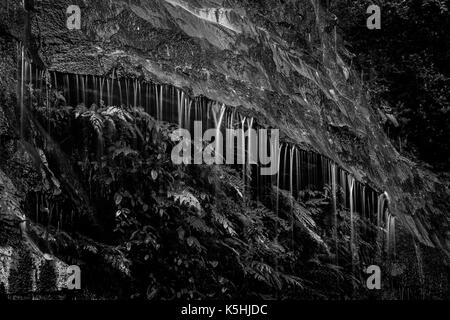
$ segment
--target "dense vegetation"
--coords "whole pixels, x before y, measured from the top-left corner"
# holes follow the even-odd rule
[[[339,207],[337,231],[333,231],[332,215],[329,189],[319,192],[302,192],[297,200],[284,190],[268,189],[264,198],[257,200],[242,178],[242,169],[225,166],[174,166],[170,158],[170,152],[178,137],[173,135],[173,125],[156,121],[141,109],[109,106],[66,106],[59,92],[53,92],[50,107],[37,99],[24,134],[32,143],[23,143],[42,175],[43,182],[28,186],[27,213],[34,222],[29,232],[42,251],[53,253],[66,261],[81,264],[84,271],[84,282],[90,294],[115,297],[129,297],[153,299],[258,297],[271,298],[347,298],[368,294],[364,287],[363,264],[370,262],[376,249],[358,236],[353,244],[361,252],[354,262],[358,267],[352,271],[349,212]],[[354,224],[366,229],[370,226],[364,221],[356,220]],[[105,279],[104,271],[115,280]],[[15,170],[12,164],[8,170]]]
[[[390,136],[400,148],[406,147],[409,152],[443,170],[449,168],[450,151],[449,147],[450,135],[448,124],[450,120],[450,49],[450,38],[448,34],[450,27],[450,2],[445,0],[360,0],[356,1],[333,1],[330,8],[339,18],[338,25],[349,48],[356,55],[352,63],[363,73],[363,77],[367,82],[373,97],[386,113],[393,113],[400,127],[396,128],[395,122],[389,122],[386,128]],[[367,30],[366,25],[366,9],[371,4],[378,4],[381,9],[381,30]]]

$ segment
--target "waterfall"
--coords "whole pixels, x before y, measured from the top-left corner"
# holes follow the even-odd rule
[[[212,110],[213,114],[214,122],[216,130],[215,145],[215,149],[216,163],[223,163],[222,158],[223,160],[223,150],[222,139],[218,138],[221,133],[221,128],[226,109],[224,104],[222,105],[219,110],[218,104],[214,105]]]
[[[293,164],[294,156],[294,147],[290,147],[289,152],[289,174],[289,190],[291,195],[293,196],[293,178],[294,162]]]
[[[282,177],[283,179],[280,187],[286,190],[286,183],[287,185],[286,179],[287,181],[286,174],[288,166],[287,161],[288,163],[288,156],[289,146],[290,145],[286,144],[284,150],[282,172]]]
[[[340,197],[342,202],[343,206],[346,207],[346,190],[347,180],[346,182],[345,172],[341,169],[338,170],[339,174],[339,180],[338,184],[340,187],[342,191],[342,193]]]
[[[336,217],[337,213],[337,206],[336,187],[336,164],[334,163],[332,163],[331,168],[331,175],[332,193],[333,211],[333,212]]]
[[[251,166],[258,163],[257,155],[258,141],[257,134],[253,128],[254,122],[254,117],[248,117],[246,121],[247,131],[247,137],[248,141],[247,146],[247,154],[246,169],[248,173],[247,176],[248,180],[247,183],[251,190],[251,185],[253,177],[252,175],[253,171]],[[256,199],[259,200],[259,189],[257,183],[256,192]],[[255,178],[259,181],[258,177]]]
[[[290,174],[289,178],[290,178],[289,184],[289,188],[291,196],[292,196],[291,201],[291,219],[292,223],[291,224],[292,233],[292,237],[291,244],[293,249],[294,245],[294,225],[295,227],[294,218],[294,214],[293,210],[294,204],[293,183],[294,157],[294,153],[295,147],[291,145],[290,152]]]
[[[355,221],[354,212],[354,191],[355,181],[354,177],[353,177],[349,175],[347,177],[349,190],[349,194],[350,214],[350,251],[351,255],[352,273],[354,276],[355,272],[355,262],[356,256],[355,258],[356,252],[355,238],[355,234],[354,219]]]
[[[386,252],[387,252],[389,256],[391,256],[395,258],[396,254],[396,249],[395,220],[396,222],[395,216],[394,216],[389,213],[388,216],[387,226],[386,234],[387,232],[386,247]]]
[[[67,74],[64,74],[63,77],[63,84],[64,88],[63,89],[63,93],[67,101],[68,102],[70,103],[71,102],[70,95],[71,97],[70,91],[70,87],[69,78]]]
[[[16,73],[17,81],[16,89],[17,101],[17,107],[19,119],[19,133],[21,138],[23,139],[26,133],[26,118],[28,111],[32,110],[33,104],[33,100],[37,95],[38,92],[44,89],[43,83],[44,71],[37,67],[32,61],[28,54],[27,48],[21,43],[17,43],[17,75]]]
[[[112,98],[112,88],[113,84],[112,82],[113,80],[109,78],[106,79],[107,83],[107,101],[108,105],[113,105],[111,98]]]
[[[378,196],[377,209],[377,217],[378,237],[378,241],[385,242],[384,248],[389,258],[391,254],[395,254],[395,217],[391,214],[389,206],[390,202],[390,197],[386,191]]]
[[[361,187],[361,194],[360,198],[361,204],[361,216],[363,220],[364,218],[365,223],[362,224],[362,231],[366,238],[367,237],[370,235],[368,233],[369,227],[366,225],[370,223],[370,217],[367,211],[366,204],[367,206],[366,197],[366,187],[367,186],[363,185]]]
[[[241,128],[241,134],[240,149],[240,153],[242,161],[242,178],[244,182],[247,180],[246,177],[246,160],[245,162],[246,157],[245,153],[246,149],[245,138],[245,127],[246,117],[240,116],[241,118],[240,122]]]
[[[203,97],[191,99],[183,90],[170,86],[148,82],[140,79],[118,78],[115,70],[109,77],[91,75],[69,74],[63,74],[53,71],[52,76],[53,87],[61,90],[68,102],[74,106],[83,102],[88,108],[93,102],[100,105],[111,104],[142,107],[150,114],[155,115],[157,120],[179,123],[179,126],[191,131],[193,121],[201,121],[205,130],[210,129],[213,123],[209,120],[215,118],[214,126],[221,128],[238,128],[242,133],[255,127],[255,122],[253,118],[243,116],[233,108],[220,104],[219,109],[214,106],[218,104]],[[283,153],[280,165],[279,187],[289,190],[296,198],[299,190],[322,190],[325,184],[332,182],[332,161],[315,152],[288,147],[280,149]],[[365,189],[361,190],[360,184],[355,182],[357,187],[353,189],[353,208],[370,217],[373,210],[368,208],[376,205],[371,201],[372,193]],[[29,78],[38,78],[32,76],[33,71],[26,60],[25,52],[21,47],[20,60],[22,65],[18,90],[19,103],[23,120],[25,100],[25,85]],[[253,172],[248,165],[253,163],[252,155],[256,144],[249,137],[247,146],[245,137],[238,142],[239,150],[238,154],[242,162],[245,158],[242,168],[244,178]],[[341,168],[335,167],[338,181],[334,176],[334,192],[337,193],[337,185],[343,193],[338,198],[344,207],[348,207],[350,194],[347,181],[348,173]],[[232,141],[227,133],[225,141]],[[256,175],[256,179],[263,179]]]
[[[119,97],[120,105],[123,105],[123,97],[122,90],[121,79],[117,79],[118,88],[119,92]],[[149,95],[148,90],[148,85],[146,86],[147,92],[147,96]],[[147,108],[148,110],[148,106],[146,106]]]
[[[306,170],[307,184],[307,188],[309,189],[311,185],[311,166],[310,161],[309,152],[306,152],[305,154],[306,160],[305,158],[306,166]]]
[[[362,211],[361,213],[362,217],[366,218],[366,186],[363,185],[362,187],[361,204]]]
[[[177,91],[177,101],[178,119],[178,124],[180,128],[184,128],[184,125],[182,115],[183,117],[184,101],[183,92]],[[148,85],[147,87],[147,93],[148,91]],[[148,94],[147,95],[148,97]]]
[[[378,196],[377,211],[377,226],[380,228],[382,228],[383,215],[384,213],[386,197],[386,193],[383,193]]]
[[[295,152],[293,157],[295,162],[293,166],[293,167],[295,170],[295,175],[294,175],[294,171],[291,176],[296,176],[295,177],[294,183],[291,188],[294,198],[298,198],[298,194],[299,188],[298,189],[299,181],[298,182],[299,174],[298,176],[299,168],[299,155],[298,157],[299,151],[297,147],[294,148],[294,152]]]
[[[26,66],[27,64],[25,55],[25,51],[26,51],[25,47],[20,44],[19,43],[20,57],[20,66],[19,70],[20,74],[18,81],[18,98],[20,114],[20,135],[22,139],[24,135],[24,122],[25,104],[24,100],[25,98],[25,94],[26,72]]]
[[[257,158],[257,146],[258,148],[257,133],[255,136],[255,132],[253,128],[254,124],[254,119],[255,118],[251,117],[247,119],[248,141],[247,151],[248,161],[248,165],[255,164],[257,164],[258,159]]]
[[[335,242],[335,246],[336,264],[337,266],[339,263],[338,257],[339,259],[338,250],[338,227],[337,212],[337,208],[336,187],[336,174],[337,176],[336,168],[336,164],[332,162],[331,168],[331,172],[332,194],[332,200],[333,208],[332,206],[333,214],[333,220],[334,224],[333,229],[333,237]]]
[[[226,158],[226,164],[237,164],[236,160],[241,161],[236,168],[241,174],[246,186],[250,186],[256,190],[256,199],[259,200],[259,192],[264,187],[276,184],[277,188],[287,190],[294,198],[298,198],[299,191],[306,190],[322,191],[325,185],[330,185],[333,220],[333,231],[336,242],[338,237],[338,207],[350,208],[351,249],[354,249],[355,235],[357,231],[354,221],[356,211],[367,220],[376,221],[378,226],[386,230],[386,251],[395,250],[395,218],[386,211],[387,194],[383,194],[377,199],[378,194],[374,189],[359,182],[346,171],[330,159],[315,152],[302,149],[296,145],[285,143],[276,147],[277,173],[271,177],[260,176],[256,156],[261,147],[261,142],[251,137],[258,130],[258,123],[253,117],[245,116],[232,107],[201,97],[191,98],[184,90],[168,85],[158,84],[140,79],[119,78],[114,70],[109,77],[102,76],[61,73],[52,71],[50,80],[53,87],[61,92],[72,107],[82,102],[88,107],[94,103],[101,105],[124,105],[128,107],[143,107],[145,111],[160,121],[176,123],[182,128],[193,131],[192,125],[196,120],[202,124],[203,134],[205,130],[215,128],[217,137],[222,133],[225,140],[217,139],[215,144],[216,152],[216,162],[223,162],[218,157],[224,157],[218,151],[224,149],[223,142],[227,145],[226,153],[233,151],[234,159]],[[40,72],[27,61],[26,53],[23,47],[18,47],[18,53],[21,64],[17,91],[21,117],[21,130],[23,132],[24,110],[27,105],[25,85],[29,81],[36,87],[42,87],[42,79],[38,80]],[[227,128],[239,130],[240,138],[237,144],[232,143],[234,138]],[[275,208],[278,214],[279,206],[279,195],[277,190]],[[228,146],[237,148],[229,151]],[[352,252],[352,260],[356,253]],[[38,75],[33,77],[34,71]]]
[[[377,256],[380,257],[382,255],[380,247],[380,243],[382,243],[384,239],[384,231],[382,223],[383,221],[383,217],[385,204],[386,196],[385,198],[385,193],[383,193],[378,196],[377,207],[377,235],[376,239],[377,245]]]
[[[345,208],[348,208],[348,203],[347,194],[348,192],[347,187],[347,175],[349,175],[345,171],[341,169],[341,185],[343,189],[343,204]]]
[[[163,88],[164,86],[162,85],[158,88],[160,89],[159,94],[159,111],[157,119],[160,120],[164,119],[163,118]],[[190,117],[188,120],[190,124]]]
[[[279,214],[279,198],[280,180],[280,175],[282,174],[280,169],[281,165],[281,153],[283,145],[281,143],[279,147],[278,146],[277,162],[277,166],[276,183],[277,188],[276,189],[276,209],[277,217]]]

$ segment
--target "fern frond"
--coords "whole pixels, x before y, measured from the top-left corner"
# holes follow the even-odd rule
[[[74,110],[75,116],[75,118],[77,118],[83,114],[88,110],[84,104],[83,103],[78,105],[77,106]]]
[[[305,287],[304,280],[299,277],[292,275],[291,275],[280,273],[280,276],[285,283],[289,286],[294,287],[296,287],[300,289],[304,289]]]
[[[237,234],[233,227],[233,225],[224,215],[217,211],[218,210],[213,209],[212,211],[212,215],[214,220],[215,221],[223,227],[230,236],[236,236]]]
[[[260,217],[272,220],[273,222],[277,224],[277,226],[283,230],[287,230],[289,227],[287,222],[283,219],[276,215],[273,211],[266,207],[262,204],[258,202],[257,206],[254,210],[254,214]]]
[[[236,170],[226,166],[221,166],[221,172],[219,173],[221,182],[224,187],[232,189],[242,200],[243,200],[246,187],[245,182],[239,175]]]
[[[138,153],[137,151],[132,149],[128,147],[121,147],[123,148],[118,148],[114,150],[112,157],[112,159],[116,159],[118,156],[122,155],[125,157],[129,156],[130,155],[138,155]]]
[[[309,228],[315,228],[316,224],[314,220],[310,211],[301,205],[296,202],[294,204],[293,211],[295,218],[304,225]]]
[[[133,121],[133,117],[126,111],[122,108],[121,108],[114,106],[110,106],[105,109],[101,111],[101,115],[111,117],[116,117],[124,122],[131,122]]]
[[[94,111],[87,111],[82,114],[81,113],[81,117],[88,119],[89,123],[99,136],[102,136],[103,130],[104,125],[103,124],[104,119],[101,115]]]
[[[201,212],[202,208],[200,203],[198,199],[189,191],[184,189],[185,190],[179,191],[170,191],[168,192],[168,196],[169,198],[173,198],[175,202],[179,202],[178,203],[187,207],[193,208],[198,211],[196,212]]]
[[[190,226],[196,230],[201,233],[208,234],[213,234],[214,232],[214,230],[207,225],[205,221],[201,218],[193,216],[189,216],[186,220]]]
[[[278,290],[282,290],[282,282],[279,275],[272,267],[267,264],[263,262],[256,261],[252,261],[245,269],[247,273],[251,275],[257,280],[264,283],[269,286],[274,288]]]

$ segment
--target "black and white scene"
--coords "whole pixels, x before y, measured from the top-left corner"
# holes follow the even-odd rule
[[[270,308],[264,301],[311,301],[450,300],[450,0],[0,0],[0,301],[134,301],[152,303],[170,300],[187,302],[175,313],[203,318],[267,316]],[[203,307],[202,302],[226,301],[222,307]],[[252,304],[230,303],[251,300]]]

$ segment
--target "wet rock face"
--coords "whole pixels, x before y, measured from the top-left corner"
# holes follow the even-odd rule
[[[368,181],[380,190],[387,190],[391,196],[393,209],[424,243],[448,249],[444,230],[449,230],[445,210],[439,209],[432,214],[429,208],[435,208],[435,186],[427,182],[431,173],[423,170],[400,156],[386,138],[379,123],[379,114],[370,104],[370,98],[363,89],[354,71],[349,67],[347,53],[334,34],[334,18],[316,1],[212,1],[159,0],[155,1],[85,1],[79,4],[81,11],[81,30],[68,30],[66,26],[66,10],[72,1],[41,1],[32,13],[31,28],[37,43],[37,54],[50,69],[68,72],[103,75],[115,72],[120,76],[141,77],[182,87],[195,96],[202,94],[218,101],[252,110],[260,122],[280,129],[285,138],[313,149],[332,158],[355,175],[357,179]],[[444,222],[436,234],[430,235],[432,218]],[[427,189],[423,191],[417,182],[423,179]],[[438,201],[445,202],[445,193],[440,193]],[[411,217],[416,211],[419,218]]]
[[[281,129],[297,143],[303,142],[338,161],[335,148],[341,148],[334,137],[328,137],[327,126],[356,128],[356,135],[371,135],[370,120],[372,112],[366,107],[354,108],[364,98],[363,93],[353,88],[348,69],[340,56],[336,57],[336,50],[330,47],[331,35],[327,14],[315,2],[305,1],[272,2],[246,1],[188,1],[168,0],[164,1],[112,1],[108,3],[86,2],[81,7],[81,31],[68,30],[65,25],[66,17],[64,13],[69,2],[42,2],[40,10],[48,14],[36,14],[33,23],[41,40],[40,56],[50,68],[74,73],[107,74],[115,70],[118,75],[139,76],[161,82],[167,82],[186,89],[195,95],[203,94],[211,98],[232,105],[240,105],[258,112],[260,121]]]
[[[181,87],[194,95],[203,95],[218,101],[252,110],[261,123],[280,129],[284,138],[313,149],[331,158],[354,174],[357,179],[370,182],[380,190],[386,190],[391,195],[393,212],[398,214],[400,220],[425,244],[449,250],[448,189],[429,171],[403,158],[389,143],[379,123],[379,114],[372,105],[355,72],[349,66],[350,59],[339,38],[334,35],[334,18],[316,0],[292,1],[159,0],[149,1],[93,1],[41,0],[30,13],[31,44],[35,49],[35,60],[41,60],[49,69],[67,72],[102,75],[114,72],[119,76],[140,77]],[[81,10],[81,30],[69,30],[66,26],[66,8],[73,3],[79,5]],[[11,27],[10,32],[24,40],[20,27]],[[23,24],[19,18],[17,25]]]

